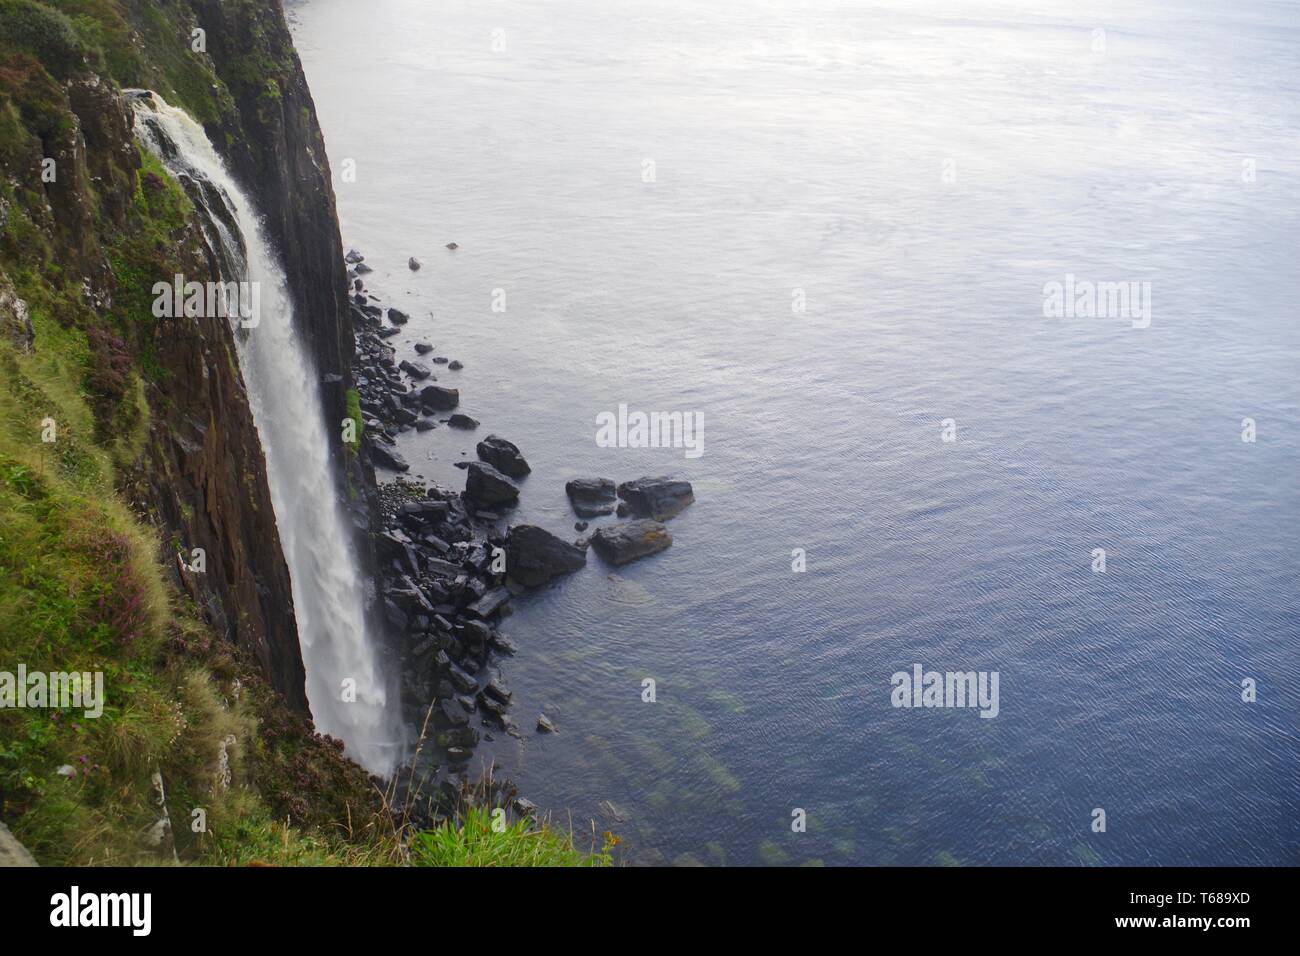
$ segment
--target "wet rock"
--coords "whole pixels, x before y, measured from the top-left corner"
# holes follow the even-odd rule
[[[354,265],[364,261],[364,256],[353,248],[350,248],[344,257],[346,263]]]
[[[504,587],[498,587],[487,592],[482,598],[468,606],[467,610],[482,618],[486,618],[504,608],[508,603],[510,596],[509,590]]]
[[[451,410],[459,404],[459,394],[458,390],[435,385],[428,385],[421,389],[418,394],[421,405],[426,408],[434,410]]]
[[[484,696],[495,700],[501,703],[509,703],[513,693],[502,683],[499,677],[494,675],[482,689],[480,693]]]
[[[475,504],[490,507],[498,505],[511,504],[517,501],[520,491],[516,484],[490,464],[482,462],[470,462],[467,468],[465,496]]]
[[[467,430],[471,430],[477,428],[480,423],[472,417],[459,413],[451,415],[447,422],[450,427]]]
[[[626,501],[633,514],[652,518],[657,521],[663,521],[677,514],[694,501],[693,489],[689,482],[662,477],[644,477],[620,484],[617,489],[619,497]]]
[[[404,632],[408,624],[408,619],[406,615],[396,603],[390,599],[385,598],[383,602],[384,617],[388,624],[397,632]]]
[[[429,523],[444,520],[452,507],[448,501],[433,499],[421,499],[403,503],[396,509],[396,514],[404,518],[410,518],[422,523]]]
[[[580,532],[585,531],[589,527],[589,523],[586,521],[579,521],[574,524],[574,529]]]
[[[457,243],[453,241],[446,244],[446,248],[450,250],[455,250],[459,248]]]
[[[399,452],[379,442],[373,442],[370,449],[373,462],[378,466],[402,472],[408,471],[410,466]]]
[[[557,729],[552,721],[544,714],[540,714],[537,721],[537,731],[544,733],[556,733]]]
[[[387,314],[389,321],[396,325],[405,325],[409,320],[409,315],[396,308],[389,308]]]
[[[589,518],[612,514],[615,508],[615,485],[612,480],[604,478],[577,478],[566,482],[565,489],[574,510],[580,517]]]
[[[420,419],[413,424],[417,431],[423,432],[431,430],[437,427],[436,423],[428,419]]]
[[[509,578],[528,587],[541,586],[556,577],[571,573],[586,565],[586,551],[561,539],[542,528],[531,525],[520,525],[511,528],[508,533],[506,547],[506,567]]]
[[[453,699],[441,701],[438,708],[444,720],[453,727],[468,725],[469,718],[463,707]]]
[[[466,694],[473,693],[477,688],[477,681],[470,675],[461,668],[452,663],[448,671],[448,678],[454,687],[459,691]]]
[[[411,271],[419,271],[423,264],[415,257],[410,257],[408,260],[408,266]]]
[[[665,526],[657,521],[646,519],[640,519],[597,529],[591,536],[590,543],[604,559],[616,565],[622,565],[638,559],[667,549],[672,543],[672,538]]]
[[[373,272],[373,269],[369,266],[363,263],[356,264],[355,271],[359,274],[367,274]]]
[[[476,445],[476,450],[480,458],[487,462],[502,473],[513,478],[520,478],[530,473],[531,468],[521,454],[517,446],[501,437],[494,435],[490,435]]]
[[[413,379],[418,381],[430,378],[432,374],[431,370],[426,366],[420,363],[403,360],[399,364],[399,368]]]
[[[452,360],[448,365],[449,370],[460,370],[463,368],[463,364],[458,360]]]
[[[419,342],[414,345],[414,349],[418,354],[423,355],[432,351],[433,345],[426,342]]]

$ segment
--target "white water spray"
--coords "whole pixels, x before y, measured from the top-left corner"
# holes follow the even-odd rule
[[[260,291],[260,314],[255,326],[236,334],[240,365],[265,457],[273,506],[291,580],[309,704],[318,729],[345,741],[350,755],[373,773],[390,772],[398,755],[400,735],[395,710],[386,707],[387,686],[365,624],[362,583],[348,527],[331,474],[328,439],[320,409],[320,392],[312,359],[295,335],[292,306],[282,268],[273,253],[252,205],[217,155],[200,124],[153,94],[135,99],[135,127],[138,136],[183,185],[205,213],[209,242],[223,262],[223,279],[255,282]],[[355,689],[355,701],[346,700],[349,680]]]

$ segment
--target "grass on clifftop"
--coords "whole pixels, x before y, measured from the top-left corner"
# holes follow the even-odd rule
[[[603,847],[598,851],[584,852],[576,847],[573,837],[549,826],[535,827],[526,819],[507,824],[503,811],[494,811],[481,807],[472,807],[463,814],[459,828],[449,822],[435,829],[417,834],[410,843],[410,862],[414,867],[590,867],[609,866],[612,862],[611,851],[618,841],[610,834],[605,834]]]

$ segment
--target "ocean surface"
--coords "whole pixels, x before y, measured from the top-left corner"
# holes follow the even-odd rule
[[[556,820],[618,833],[626,861],[690,864],[1300,864],[1300,132],[1300,9],[1294,3],[719,0],[708,2],[305,0],[287,8],[325,132],[345,242],[367,255],[369,288],[413,316],[394,344],[403,358],[424,338],[465,370],[437,372],[482,428],[407,436],[402,448],[416,475],[459,489],[477,438],[492,432],[517,442],[533,467],[513,517],[576,538],[563,484],[573,476],[676,475],[694,483],[697,502],[670,522],[672,549],[615,571],[592,553],[586,569],[520,599],[503,628],[521,650],[502,665],[524,740],[501,736],[478,749]],[[1000,712],[891,706],[891,674],[924,670],[998,672]],[[598,447],[596,417],[619,407],[703,415],[704,449]],[[1149,322],[1118,313],[1047,315],[1045,287],[1069,278],[1149,289]],[[543,711],[560,733],[532,733]]]

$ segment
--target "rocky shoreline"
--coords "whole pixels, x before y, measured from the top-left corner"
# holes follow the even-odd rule
[[[564,486],[582,532],[591,518],[613,515],[633,519],[604,527],[570,542],[534,524],[502,525],[522,493],[518,481],[532,471],[520,448],[500,436],[489,435],[477,443],[478,461],[456,462],[466,472],[466,488],[458,493],[404,477],[410,467],[396,447],[399,434],[441,427],[475,429],[481,423],[459,412],[460,389],[439,383],[433,367],[459,372],[461,362],[436,355],[428,342],[414,342],[412,357],[400,358],[388,340],[402,331],[410,317],[366,289],[364,277],[371,270],[358,251],[346,253],[355,344],[353,372],[362,420],[360,442],[376,470],[379,507],[371,533],[375,548],[378,599],[400,671],[402,719],[423,731],[422,752],[438,766],[424,794],[447,806],[476,784],[467,775],[477,743],[501,733],[520,738],[524,735],[509,713],[512,696],[496,665],[518,649],[500,630],[514,597],[586,566],[588,547],[616,567],[669,548],[673,539],[663,523],[695,500],[690,483],[663,477],[644,477],[617,485],[607,478],[576,478]],[[510,790],[513,807],[521,816],[535,812],[536,807]],[[540,713],[533,728],[539,733],[556,733],[553,721]]]

